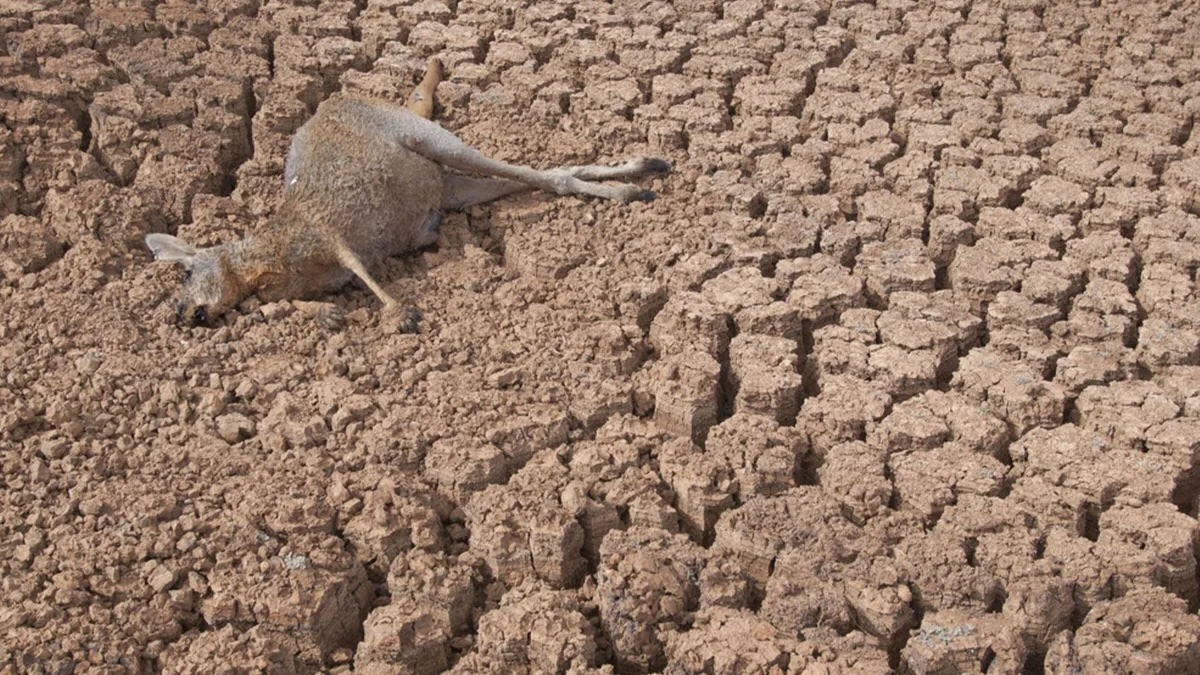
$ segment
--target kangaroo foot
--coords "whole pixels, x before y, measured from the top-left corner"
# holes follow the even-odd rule
[[[415,306],[404,306],[397,304],[385,306],[380,317],[380,324],[386,331],[409,334],[418,333],[419,323],[422,317],[420,312]]]
[[[344,310],[335,304],[328,302],[302,301],[292,301],[297,310],[326,328],[333,331],[340,331],[345,327],[346,319]]]

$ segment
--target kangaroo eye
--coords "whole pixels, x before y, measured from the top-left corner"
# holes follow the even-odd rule
[[[206,323],[208,318],[207,311],[203,305],[195,308],[193,315],[193,325],[202,325]]]
[[[185,269],[183,275],[183,281],[186,282],[190,281],[192,277],[192,269]]]

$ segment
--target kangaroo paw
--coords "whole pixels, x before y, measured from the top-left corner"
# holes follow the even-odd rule
[[[389,332],[410,334],[417,333],[419,329],[419,323],[422,317],[420,311],[415,307],[395,304],[384,308],[380,321],[382,326]]]
[[[301,312],[327,329],[334,331],[340,331],[345,327],[346,319],[344,310],[335,304],[327,302],[299,301],[293,301],[293,305]]]

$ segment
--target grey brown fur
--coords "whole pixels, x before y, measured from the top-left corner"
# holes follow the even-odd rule
[[[666,161],[646,158],[615,166],[578,166],[539,170],[496,161],[471,148],[448,131],[422,116],[432,113],[432,90],[437,82],[437,64],[432,62],[429,75],[409,100],[409,110],[390,101],[354,96],[338,96],[321,103],[315,115],[296,132],[287,155],[284,196],[276,213],[255,233],[246,239],[199,250],[168,234],[151,234],[145,238],[156,259],[181,263],[187,271],[177,308],[177,320],[202,324],[253,294],[266,301],[313,298],[342,286],[356,276],[382,300],[386,312],[401,310],[400,304],[377,283],[368,270],[383,258],[435,243],[442,209],[459,209],[524,190],[539,189],[562,195],[588,195],[625,202],[653,199],[654,193],[632,184],[608,185],[593,181],[634,178],[670,170]],[[332,305],[299,302],[302,307],[317,307],[320,318],[331,320]],[[455,172],[481,174],[476,178]]]

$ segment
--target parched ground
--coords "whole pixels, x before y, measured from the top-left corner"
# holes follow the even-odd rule
[[[7,673],[858,673],[1200,673],[1197,504],[1200,497],[1200,31],[1195,3],[1015,0],[678,0],[260,0],[10,0],[0,3],[0,617],[0,672]],[[448,217],[437,249],[390,261],[379,277],[427,316],[419,335],[388,333],[371,294],[354,286],[333,298],[350,316],[345,331],[329,332],[286,304],[247,303],[212,328],[182,329],[169,324],[180,271],[149,260],[142,236],[167,231],[206,246],[242,235],[276,207],[288,138],[324,97],[341,90],[404,98],[432,54],[448,68],[438,92],[441,123],[496,157],[541,167],[659,155],[676,164],[654,203],[628,206],[530,194]]]

